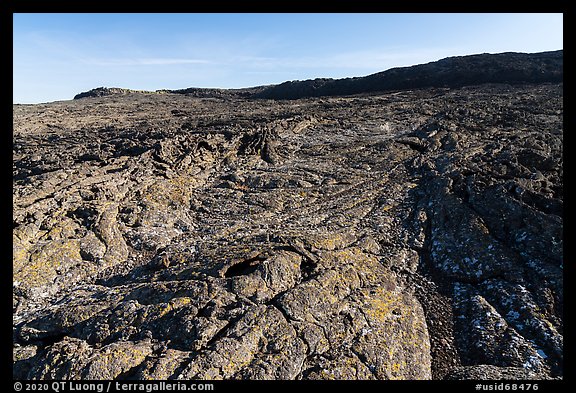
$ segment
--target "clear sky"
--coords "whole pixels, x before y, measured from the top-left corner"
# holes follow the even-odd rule
[[[148,90],[201,87],[240,88],[321,77],[337,78],[366,75],[395,67],[424,63],[451,56],[481,53],[550,51],[563,48],[563,18],[562,14],[336,14],[46,14],[13,14],[13,103],[36,103],[71,99],[77,93],[101,86]]]

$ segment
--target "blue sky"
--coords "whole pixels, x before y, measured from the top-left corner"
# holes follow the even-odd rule
[[[563,49],[563,19],[561,14],[394,14],[13,14],[13,103],[36,103],[70,99],[77,93],[101,86],[149,90],[201,87],[237,88],[279,83],[290,80],[324,77],[337,78],[366,75],[399,66],[406,66],[433,61],[450,56],[511,51],[534,52]]]

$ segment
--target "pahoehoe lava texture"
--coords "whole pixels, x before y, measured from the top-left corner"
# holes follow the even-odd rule
[[[562,82],[518,85],[492,84],[454,88],[430,88],[365,95],[276,101],[234,97],[192,97],[175,93],[149,94],[127,91],[47,104],[14,106],[13,165],[13,377],[23,379],[490,379],[562,378],[563,354],[563,241]]]

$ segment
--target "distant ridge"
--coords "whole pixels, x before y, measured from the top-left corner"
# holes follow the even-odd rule
[[[399,67],[366,76],[340,79],[319,78],[301,81],[289,81],[276,85],[261,86],[238,89],[187,88],[176,90],[159,90],[155,92],[148,92],[117,88],[100,87],[77,95],[73,99],[123,94],[134,92],[147,93],[163,93],[182,94],[195,97],[266,99],[295,99],[311,97],[347,95],[433,87],[453,88],[490,83],[506,83],[510,84],[531,83],[555,83],[563,81],[563,50],[536,53],[522,53],[510,52],[495,54],[484,54],[450,57],[429,63],[406,67]]]
[[[270,87],[269,84],[265,86],[261,86],[248,88],[230,89],[208,88],[197,88],[193,87],[189,88],[174,90],[170,90],[166,89],[154,91],[135,90],[115,87],[100,87],[84,92],[82,92],[74,96],[74,100],[83,98],[125,95],[133,93],[148,94],[179,94],[201,98],[251,98],[262,91]]]
[[[99,87],[85,92],[82,92],[74,96],[74,99],[78,99],[90,97],[101,97],[115,95],[125,95],[131,93],[156,94],[155,92],[140,90],[133,90],[129,89],[112,87],[113,88],[103,87]]]
[[[260,86],[247,88],[231,89],[203,88],[190,88],[175,90],[163,90],[160,92],[165,92],[179,94],[183,94],[188,96],[206,98],[206,97],[225,98],[252,98],[257,94],[270,87],[269,85],[265,86]]]
[[[481,54],[446,58],[438,61],[407,67],[396,68],[362,77],[339,79],[320,79],[286,82],[273,86],[254,95],[253,98],[288,99],[295,99],[309,97],[348,95],[383,91],[435,87],[446,87],[450,88],[489,83],[532,83],[561,82],[563,78],[563,50],[530,54],[522,53]]]

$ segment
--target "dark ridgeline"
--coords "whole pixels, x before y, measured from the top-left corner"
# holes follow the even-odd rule
[[[563,77],[563,50],[530,54],[522,53],[482,54],[466,56],[449,57],[438,61],[407,67],[394,68],[381,72],[362,77],[339,79],[319,79],[300,81],[291,81],[270,87],[254,95],[254,98],[287,99],[295,99],[309,97],[334,96],[411,89],[435,87],[443,87],[452,88],[489,83],[507,83],[511,84],[528,83],[561,82]]]
[[[530,54],[509,52],[497,54],[481,54],[451,57],[428,63],[407,67],[399,67],[362,77],[338,79],[322,78],[300,81],[289,81],[276,85],[261,86],[239,89],[188,88],[175,90],[160,90],[159,93],[169,93],[182,94],[194,97],[275,99],[294,99],[327,96],[337,96],[434,87],[445,88],[454,88],[491,83],[506,83],[510,84],[529,83],[555,83],[563,81],[563,50]],[[73,99],[128,93],[132,90],[100,87],[77,95]]]

